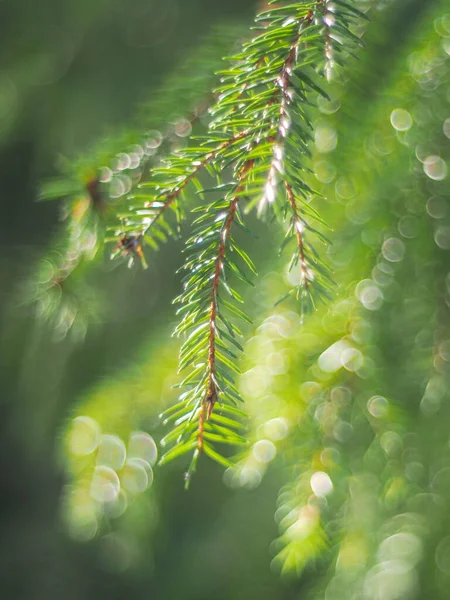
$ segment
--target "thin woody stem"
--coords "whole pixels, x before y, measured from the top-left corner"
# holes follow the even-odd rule
[[[328,80],[330,80],[332,75],[333,61],[333,51],[331,38],[330,31],[331,26],[334,21],[334,17],[332,13],[329,9],[327,5],[328,4],[327,0],[320,0],[321,7],[322,17],[325,28],[324,37],[325,35],[325,42],[324,46],[325,54],[325,75]]]
[[[309,287],[308,272],[305,256],[304,243],[302,231],[303,231],[303,225],[299,215],[297,206],[291,185],[285,180],[285,186],[288,199],[293,215],[293,221],[296,234],[298,248],[300,260],[300,267],[303,281],[306,289]]]
[[[203,451],[204,441],[204,427],[205,421],[208,417],[207,413],[208,411],[208,406],[207,402],[203,402],[200,411],[199,422],[198,426],[197,439],[197,447],[200,453]]]
[[[217,388],[215,375],[216,371],[216,328],[218,301],[218,293],[220,278],[223,268],[223,263],[225,255],[226,245],[230,235],[230,230],[236,214],[237,203],[240,197],[237,194],[232,200],[230,204],[227,217],[221,235],[221,239],[215,263],[215,268],[211,291],[211,301],[209,317],[208,365],[209,376],[208,377],[208,388],[204,399],[202,405],[198,429],[198,449],[203,450],[204,421],[210,417],[215,403],[217,399]],[[240,185],[236,190],[237,193],[242,190]]]
[[[229,239],[233,222],[236,216],[238,201],[239,203],[240,195],[244,188],[244,184],[240,183],[235,190],[235,194],[229,205],[228,212],[221,234],[221,239],[217,253],[211,289],[211,300],[209,316],[208,364],[208,385],[205,397],[202,404],[197,434],[197,447],[202,452],[204,441],[203,437],[204,429],[204,422],[210,418],[215,404],[218,398],[218,388],[215,375],[216,373],[216,336],[217,332],[216,328],[218,305],[218,298],[220,279],[221,274],[223,270],[227,243]],[[248,170],[252,168],[254,161],[249,159],[244,165],[239,174],[239,180],[241,183]]]
[[[289,92],[293,70],[297,59],[297,52],[301,37],[302,30],[311,24],[313,19],[313,12],[311,9],[307,14],[298,21],[299,28],[291,45],[287,56],[282,66],[277,80],[278,88],[274,90],[272,98],[268,101],[267,107],[279,101],[280,105],[279,116],[276,133],[267,139],[273,143],[273,156],[267,178],[265,193],[260,206],[260,211],[263,207],[265,202],[274,200],[277,186],[277,172],[282,172],[282,150],[281,145],[287,135],[290,124],[288,114],[288,107],[291,102],[291,98]]]

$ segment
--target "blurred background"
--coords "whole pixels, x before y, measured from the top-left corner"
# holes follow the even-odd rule
[[[237,459],[236,469],[226,471],[204,459],[188,493],[183,491],[183,464],[155,467],[162,427],[158,415],[176,399],[178,341],[170,337],[177,319],[171,301],[178,292],[182,242],[171,243],[148,255],[149,271],[100,260],[76,282],[67,313],[64,296],[50,299],[56,318],[44,320],[47,304],[39,295],[51,257],[60,255],[67,206],[60,202],[37,202],[40,182],[70,168],[77,176],[107,165],[141,139],[169,139],[170,145],[184,144],[192,110],[200,116],[193,129],[202,132],[214,79],[209,76],[245,37],[259,3],[252,0],[78,0],[0,0],[0,276],[1,280],[0,573],[5,599],[105,599],[140,598],[209,600],[323,598],[327,600],[447,598],[450,585],[450,314],[450,213],[448,179],[450,152],[450,11],[446,0],[362,0],[357,4],[372,17],[364,32],[365,47],[330,84],[330,102],[319,98],[310,184],[325,196],[315,206],[331,227],[332,247],[323,249],[336,276],[336,296],[303,322],[295,302],[273,306],[301,274],[287,271],[286,258],[276,256],[279,240],[265,223],[253,224],[257,236],[247,244],[261,274],[246,300],[255,324],[247,327],[240,385],[249,415],[249,446]],[[87,280],[87,291],[76,295]]]

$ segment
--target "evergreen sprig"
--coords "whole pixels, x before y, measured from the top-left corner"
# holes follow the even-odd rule
[[[194,222],[194,231],[185,248],[189,254],[184,266],[186,273],[183,293],[175,300],[182,305],[178,312],[184,315],[175,333],[188,336],[180,351],[180,372],[191,365],[191,371],[180,386],[188,389],[182,394],[175,415],[171,409],[165,417],[165,421],[174,421],[175,429],[162,440],[163,445],[176,442],[175,446],[164,455],[162,463],[193,449],[194,453],[186,478],[187,485],[196,465],[199,455],[203,452],[226,467],[231,463],[213,448],[212,443],[239,445],[247,443],[237,432],[242,426],[238,419],[244,414],[236,407],[242,400],[236,385],[235,376],[239,371],[236,362],[243,346],[238,341],[242,334],[232,317],[248,321],[248,317],[233,304],[244,300],[232,286],[229,279],[233,278],[249,283],[247,272],[257,273],[253,262],[233,237],[233,230],[238,226],[245,227],[239,204],[246,174],[254,166],[251,158],[242,168],[238,176],[238,182],[226,187],[231,187],[222,199],[201,208],[201,214]],[[219,401],[222,414],[213,413],[214,405]],[[223,291],[229,295],[229,301],[222,300]]]
[[[182,304],[179,310],[184,316],[176,332],[187,336],[180,353],[180,372],[190,366],[191,370],[180,386],[185,389],[176,408],[162,415],[165,421],[175,427],[163,440],[163,445],[173,445],[162,458],[162,464],[182,454],[193,451],[193,458],[187,473],[187,483],[195,468],[199,455],[203,452],[224,465],[231,465],[213,444],[240,444],[245,441],[235,433],[240,426],[236,404],[241,400],[233,376],[239,372],[236,363],[241,346],[236,338],[242,334],[233,321],[234,317],[248,318],[235,304],[243,300],[228,282],[231,275],[248,283],[246,268],[256,272],[251,260],[233,239],[232,230],[237,224],[243,226],[243,214],[258,205],[258,215],[265,214],[269,207],[287,228],[283,247],[291,242],[296,243],[290,266],[300,264],[301,284],[295,288],[305,310],[313,305],[312,292],[326,295],[330,286],[329,273],[320,256],[303,233],[310,231],[323,242],[327,239],[306,220],[322,220],[309,203],[314,194],[307,181],[312,126],[309,113],[318,94],[328,98],[320,83],[331,72],[335,40],[337,53],[360,42],[349,30],[359,13],[350,6],[342,5],[342,12],[331,10],[331,5],[323,0],[278,6],[274,3],[256,18],[260,34],[243,46],[242,51],[233,57],[231,66],[223,72],[216,105],[210,110],[212,117],[207,135],[199,140],[199,145],[172,156],[147,186],[154,194],[144,198],[150,208],[155,201],[162,213],[183,195],[188,184],[194,182],[204,195],[211,192],[223,194],[221,199],[201,208],[202,214],[194,223],[194,233],[187,243],[186,275],[183,294],[176,300]],[[217,176],[217,186],[202,190],[199,175],[204,166]],[[143,232],[144,237],[158,218],[157,213]],[[225,418],[214,410],[215,404],[229,415]],[[231,299],[225,303],[220,297],[226,291]],[[234,259],[237,254],[243,259],[243,264]]]
[[[352,50],[360,41],[349,29],[362,14],[347,3],[342,3],[342,12],[324,0],[279,6],[274,5],[256,17],[257,27],[262,33],[244,45],[242,51],[231,58],[232,66],[220,72],[222,85],[215,91],[218,101],[210,110],[212,118],[207,135],[196,139],[196,146],[172,153],[161,168],[155,169],[149,181],[139,185],[145,192],[130,194],[128,212],[120,215],[123,225],[116,228],[116,235],[123,236],[127,231],[141,237],[151,245],[155,245],[155,236],[165,237],[165,233],[172,231],[165,218],[168,208],[173,208],[179,220],[183,218],[182,203],[189,183],[202,187],[199,177],[204,168],[224,174],[230,166],[236,174],[248,160],[254,161],[241,182],[240,195],[250,199],[246,211],[257,203],[260,214],[269,203],[285,221],[288,211],[297,225],[290,236],[298,240],[299,224],[315,232],[313,228],[305,223],[305,218],[321,220],[309,204],[314,193],[307,183],[308,168],[305,159],[309,158],[312,127],[309,112],[318,94],[328,98],[320,82],[340,60],[339,53]],[[303,264],[310,264],[311,270],[303,268],[305,290],[311,288],[308,284],[320,262],[313,248],[302,243]],[[324,281],[313,286],[322,293],[326,287]],[[222,183],[227,183],[226,177],[221,175]],[[160,232],[163,221],[166,232]],[[302,208],[300,217],[298,203]]]

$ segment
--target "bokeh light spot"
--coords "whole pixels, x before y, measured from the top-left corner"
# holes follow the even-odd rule
[[[320,182],[325,183],[329,183],[333,181],[336,176],[336,169],[332,163],[328,161],[323,160],[315,163],[314,166],[314,172],[315,176]]]
[[[373,396],[368,400],[367,404],[367,408],[370,414],[374,417],[379,419],[384,418],[387,416],[388,409],[389,405],[388,401],[382,396]]]
[[[399,560],[384,561],[369,571],[365,581],[364,590],[364,597],[373,600],[399,600],[414,597],[414,591],[417,587],[417,575],[407,562]]]
[[[364,360],[362,353],[358,350],[354,348],[346,348],[342,353],[341,359],[343,367],[348,371],[352,372],[356,372],[362,367]]]
[[[400,219],[398,226],[399,233],[404,237],[410,239],[414,238],[417,234],[418,226],[418,222],[417,218],[409,215],[406,215]]]
[[[120,482],[118,476],[114,470],[106,466],[96,466],[93,474],[90,491],[92,497],[100,503],[111,502],[115,500],[120,490]]]
[[[448,498],[450,497],[450,467],[445,467],[438,471],[434,476],[431,483],[431,486],[434,492]]]
[[[396,432],[392,431],[387,431],[380,437],[380,445],[384,451],[388,456],[395,456],[399,454],[402,448],[402,440]]]
[[[116,497],[112,500],[104,503],[104,511],[106,515],[111,518],[117,518],[121,516],[126,511],[128,503],[127,496],[124,490],[120,488],[120,490]]]
[[[383,301],[383,293],[375,283],[374,281],[367,279],[359,282],[355,289],[355,294],[358,299],[361,303],[366,309],[374,311],[379,309],[382,305]]]
[[[332,114],[336,113],[339,109],[341,105],[341,99],[337,98],[329,100],[321,95],[318,95],[317,100],[317,104],[320,111],[324,114]]]
[[[434,180],[440,181],[445,179],[447,175],[447,166],[444,160],[440,157],[436,155],[430,155],[424,160],[423,167],[425,174],[430,178]]]
[[[436,230],[434,235],[434,239],[438,247],[442,249],[446,250],[450,249],[450,226],[439,226]]]
[[[411,567],[417,566],[422,557],[423,549],[421,540],[414,534],[405,532],[401,532],[390,536],[381,543],[377,553],[380,562],[400,559],[406,562]]]
[[[268,438],[273,441],[278,441],[283,439],[287,436],[288,432],[288,424],[286,420],[282,418],[275,418],[268,421],[264,424],[264,432],[267,437]]]
[[[176,135],[180,137],[186,137],[190,135],[192,131],[192,126],[190,122],[186,119],[181,119],[176,122],[174,126]]]
[[[141,459],[145,461],[150,465],[154,465],[156,463],[158,454],[156,444],[150,435],[144,432],[133,432],[130,437],[128,448],[128,457]]]
[[[330,477],[327,473],[321,471],[317,471],[311,476],[310,483],[311,488],[314,494],[318,496],[325,496],[331,493],[333,489],[333,484]]]
[[[344,200],[350,200],[356,195],[356,191],[354,183],[348,178],[344,177],[340,177],[337,181],[335,185],[335,190],[337,195]]]
[[[390,116],[390,121],[393,127],[398,131],[406,131],[410,129],[413,123],[412,118],[410,114],[406,109],[398,108],[393,110]]]
[[[450,139],[450,118],[448,118],[444,121],[443,126],[443,132],[446,137]]]
[[[446,216],[447,210],[447,204],[445,201],[445,199],[439,196],[434,196],[429,198],[426,205],[426,209],[428,213],[432,218],[440,219]]]
[[[86,416],[79,416],[73,420],[69,436],[69,442],[70,450],[76,455],[87,455],[93,452],[98,446],[100,439],[100,428],[96,421]]]
[[[142,493],[153,481],[153,472],[150,466],[144,461],[140,459],[129,459],[126,463],[121,472],[121,482],[124,489],[132,494]]]
[[[383,243],[382,250],[382,254],[385,259],[391,262],[399,262],[404,259],[405,251],[405,245],[400,239],[396,238],[389,238]]]
[[[274,444],[269,440],[259,440],[254,444],[252,449],[252,453],[256,460],[263,463],[267,463],[271,461],[275,458],[276,454],[276,448]]]
[[[316,129],[315,134],[315,142],[318,152],[323,153],[328,153],[332,151],[336,148],[338,141],[338,136],[336,130],[332,126],[326,125],[321,125]]]
[[[108,467],[115,470],[119,470],[125,462],[126,456],[126,451],[124,443],[119,437],[112,435],[105,435],[107,434],[101,436],[97,457],[97,464],[99,465]]]
[[[328,348],[320,355],[318,360],[318,364],[321,370],[327,373],[331,373],[336,371],[342,367],[342,355],[343,351],[351,347],[349,343],[343,340],[342,340],[335,343]]]

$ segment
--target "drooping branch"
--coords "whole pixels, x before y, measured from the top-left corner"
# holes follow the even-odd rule
[[[217,175],[217,185],[201,192],[220,192],[222,199],[201,207],[201,214],[194,222],[194,232],[185,245],[189,254],[185,264],[184,290],[178,299],[182,320],[175,332],[186,337],[180,352],[180,372],[189,367],[190,371],[181,384],[182,392],[176,412],[170,409],[164,418],[175,426],[162,442],[172,446],[163,457],[162,463],[193,450],[193,457],[186,476],[188,482],[200,455],[204,453],[223,464],[229,465],[228,461],[212,447],[212,443],[240,444],[246,442],[237,434],[240,412],[234,407],[241,399],[233,378],[233,372],[238,372],[235,351],[242,349],[236,338],[241,332],[228,316],[247,319],[246,314],[218,296],[221,286],[231,295],[233,301],[241,299],[237,291],[230,287],[227,276],[232,275],[243,281],[248,281],[246,274],[229,254],[235,250],[254,273],[253,263],[232,238],[231,231],[234,222],[241,219],[238,206],[245,198],[247,211],[255,205],[271,205],[283,222],[290,214],[287,238],[297,243],[291,264],[300,264],[301,285],[297,287],[297,296],[310,295],[310,287],[326,292],[326,269],[318,261],[317,254],[304,239],[304,230],[320,236],[305,219],[319,217],[308,203],[313,191],[308,187],[306,161],[309,157],[312,127],[309,114],[317,94],[328,97],[317,82],[324,72],[323,63],[328,54],[331,37],[324,21],[328,6],[325,0],[315,1],[272,7],[257,17],[258,23],[263,23],[260,34],[244,45],[231,67],[223,71],[216,104],[210,111],[213,117],[207,135],[201,140],[202,148],[187,149],[181,156],[174,158],[157,176],[174,175],[173,184],[161,186],[156,179],[154,200],[170,204],[180,197],[190,182],[197,182],[197,175],[205,166]],[[285,192],[283,200],[278,197],[278,178],[284,182]],[[231,182],[224,177],[228,170],[232,171]],[[225,410],[230,416],[225,418],[220,413]],[[221,409],[213,410],[218,401]]]
[[[187,391],[180,396],[180,410],[175,421],[176,441],[172,431],[163,441],[165,445],[175,440],[181,452],[195,449],[186,480],[187,486],[200,454],[204,453],[223,464],[227,461],[211,447],[211,442],[238,445],[246,442],[237,432],[241,424],[234,418],[243,414],[234,407],[241,399],[235,386],[232,373],[239,371],[233,362],[237,357],[233,351],[242,349],[236,337],[241,334],[236,324],[232,323],[230,317],[248,318],[231,303],[221,299],[222,293],[229,293],[234,300],[239,295],[230,286],[228,279],[230,275],[246,281],[245,272],[229,252],[239,256],[250,269],[254,270],[252,262],[242,249],[238,248],[232,237],[232,227],[236,220],[240,220],[238,209],[245,176],[254,161],[248,160],[240,171],[238,181],[233,184],[225,199],[206,206],[197,220],[199,227],[188,243],[188,251],[194,251],[195,261],[188,257],[185,267],[188,272],[183,293],[178,300],[181,304],[180,311],[186,313],[177,329],[178,334],[189,334],[180,351],[180,371],[192,364],[192,371],[181,384]],[[220,402],[220,412],[227,411],[228,417],[218,414],[214,409],[216,402]],[[164,462],[174,452],[171,448],[163,458]],[[197,245],[207,246],[198,253]]]

